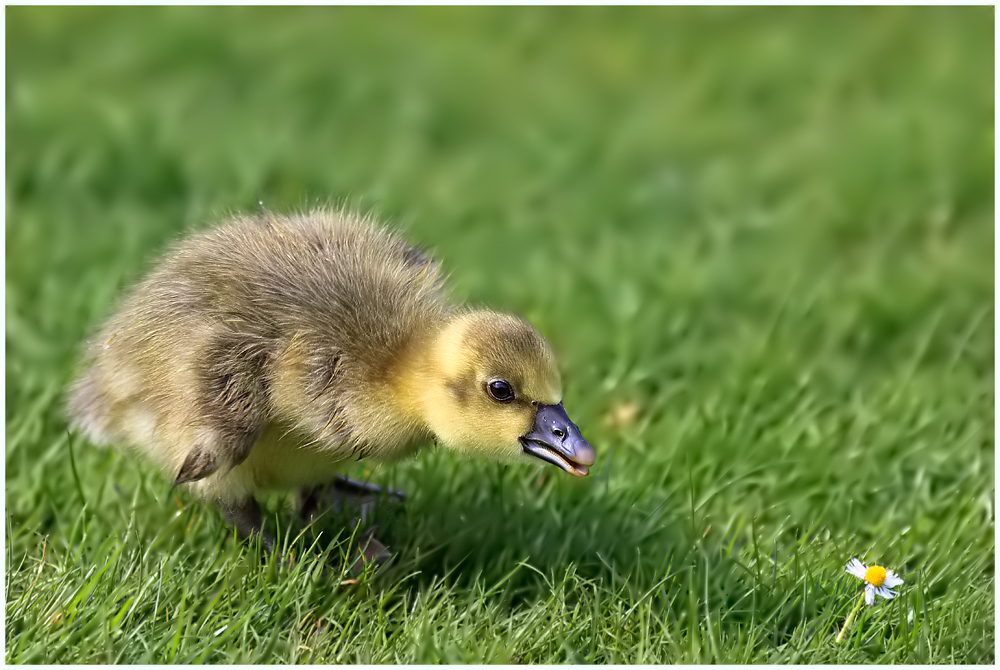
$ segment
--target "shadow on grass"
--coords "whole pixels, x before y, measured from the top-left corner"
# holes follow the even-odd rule
[[[409,491],[407,503],[382,505],[372,521],[380,526],[378,537],[390,547],[396,558],[370,579],[370,587],[340,589],[334,582],[307,597],[318,611],[390,609],[392,602],[414,603],[428,597],[462,606],[478,600],[499,611],[535,616],[557,615],[576,601],[624,621],[640,602],[646,602],[658,619],[674,627],[677,638],[692,627],[711,626],[717,638],[738,634],[749,627],[762,630],[766,640],[754,640],[749,646],[778,649],[792,641],[797,629],[812,620],[807,636],[830,637],[830,616],[816,617],[835,597],[814,580],[772,571],[771,566],[786,564],[788,556],[772,555],[770,540],[749,570],[739,559],[738,529],[702,537],[704,528],[692,526],[683,493],[665,500],[645,491],[637,481],[627,488],[608,486],[602,478],[572,480],[556,471],[460,466],[455,471],[432,461],[402,470],[403,482],[385,482]],[[102,513],[81,512],[85,523],[114,533],[114,518],[134,518],[136,550],[161,555],[179,554],[179,562],[195,564],[228,545],[243,551],[214,509],[178,492],[163,496],[167,483],[139,467],[114,467],[117,457],[105,457],[109,482],[104,499],[88,488],[85,494]],[[267,499],[267,525],[272,532],[278,529],[298,562],[327,549],[343,554],[349,533],[346,515],[326,514],[311,531],[295,521],[290,496]],[[250,548],[248,555],[236,559],[234,574],[252,570],[260,548]],[[70,546],[77,545],[77,530],[67,533]],[[95,531],[85,541],[96,544],[103,534]],[[128,496],[134,485],[147,494]],[[704,612],[712,612],[710,625],[703,621]],[[73,497],[69,507],[80,509]]]
[[[549,597],[553,586],[571,572],[577,580],[592,581],[607,587],[644,591],[651,587],[668,566],[683,562],[693,546],[681,530],[682,519],[664,521],[666,505],[637,500],[634,492],[609,490],[602,480],[577,481],[562,477],[560,472],[529,473],[517,468],[499,468],[491,476],[481,472],[465,480],[458,491],[424,472],[420,489],[411,488],[409,500],[404,504],[387,504],[376,510],[374,522],[379,525],[378,536],[395,555],[377,578],[384,583],[406,582],[401,587],[414,595],[437,584],[458,590],[489,589],[503,581],[501,600],[513,605]],[[330,540],[320,540],[319,547],[346,540],[348,522],[344,515],[326,514],[314,527]],[[314,537],[307,533],[298,541],[305,549]]]
[[[759,546],[753,561],[740,560],[740,541],[719,531],[706,540],[702,528],[694,529],[682,500],[655,500],[636,490],[608,489],[600,479],[582,482],[560,479],[560,472],[540,477],[502,468],[496,477],[475,476],[458,491],[450,491],[443,481],[414,492],[407,504],[383,506],[376,514],[380,538],[396,555],[374,578],[375,588],[393,588],[393,598],[406,597],[409,602],[443,587],[460,600],[485,596],[506,612],[528,609],[553,597],[581,598],[588,584],[619,602],[604,605],[620,612],[629,611],[648,598],[649,606],[681,631],[709,626],[700,635],[729,636],[751,627],[765,631],[756,643],[777,653],[787,645],[811,645],[812,639],[830,637],[842,617],[826,606],[842,600],[816,577],[774,571],[791,557],[772,553],[773,546]],[[318,526],[326,537],[345,539],[345,519],[330,516]],[[711,611],[710,624],[701,619],[705,611]]]

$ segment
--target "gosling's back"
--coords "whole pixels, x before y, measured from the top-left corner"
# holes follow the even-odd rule
[[[361,218],[324,209],[290,218],[264,214],[256,218],[239,217],[178,243],[129,295],[86,349],[85,370],[71,392],[68,411],[93,440],[138,447],[180,480],[197,480],[216,472],[216,479],[243,461],[264,430],[277,424],[318,448],[360,455],[371,449],[389,453],[415,438],[380,401],[391,367],[417,333],[432,332],[450,311],[435,263],[397,237]]]

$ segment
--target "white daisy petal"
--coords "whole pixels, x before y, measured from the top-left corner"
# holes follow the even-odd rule
[[[887,575],[884,584],[886,587],[893,588],[904,583],[904,580],[900,578],[891,571],[887,571]]]
[[[867,567],[856,558],[852,558],[847,565],[845,571],[860,579],[864,579]]]
[[[883,586],[877,589],[877,593],[882,597],[887,599],[891,599],[895,598],[897,594],[893,591]]]
[[[866,584],[865,589],[865,600],[866,604],[870,606],[873,604],[874,600],[875,589],[870,585]]]

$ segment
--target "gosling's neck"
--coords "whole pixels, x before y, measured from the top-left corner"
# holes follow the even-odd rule
[[[435,417],[456,402],[455,389],[461,387],[458,383],[461,376],[469,367],[462,343],[467,329],[475,313],[462,313],[451,316],[439,324],[415,337],[399,360],[398,366],[393,375],[394,383],[393,394],[396,399],[398,411],[414,425],[426,432],[437,437],[432,427]]]

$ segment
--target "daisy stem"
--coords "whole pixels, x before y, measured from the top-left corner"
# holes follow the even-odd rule
[[[836,643],[840,643],[844,638],[849,627],[865,602],[865,595],[862,593],[858,603],[848,616],[842,629],[835,641]]]

